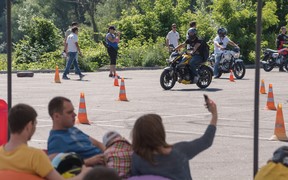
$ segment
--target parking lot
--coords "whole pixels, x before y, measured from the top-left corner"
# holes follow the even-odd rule
[[[108,77],[108,71],[87,73],[82,81],[78,80],[78,76],[73,74],[68,75],[72,80],[61,80],[61,83],[54,83],[54,73],[35,73],[33,78],[18,78],[16,74],[12,74],[12,105],[19,103],[26,103],[31,105],[38,111],[38,119],[37,130],[29,145],[40,148],[46,148],[46,143],[52,123],[47,110],[48,102],[55,96],[64,96],[71,99],[75,107],[75,112],[78,113],[80,93],[84,92],[87,114],[91,125],[75,125],[91,136],[102,141],[102,137],[107,130],[116,130],[131,141],[130,132],[136,119],[146,113],[156,113],[162,116],[167,134],[167,141],[172,144],[179,141],[189,141],[201,136],[204,132],[211,118],[210,114],[204,106],[203,94],[206,94],[217,103],[219,120],[215,139],[212,147],[200,154],[190,161],[190,167],[193,180],[242,180],[253,179],[253,144],[255,69],[247,69],[245,77],[241,80],[229,81],[229,74],[225,74],[219,79],[215,79],[207,89],[201,90],[195,85],[185,85],[177,83],[172,90],[165,91],[161,88],[159,80],[162,70],[133,70],[119,71],[119,75],[125,78],[125,85],[128,102],[118,101],[119,87],[113,86],[114,79]],[[259,112],[259,166],[264,165],[271,156],[276,148],[287,144],[284,142],[267,140],[274,134],[276,111],[266,110],[267,94],[260,94]],[[267,93],[268,85],[272,83],[275,105],[282,102],[284,119],[288,117],[288,109],[287,100],[288,96],[287,73],[280,73],[277,68],[268,73],[261,70],[260,78],[264,80]],[[0,74],[0,98],[7,101],[7,74]]]

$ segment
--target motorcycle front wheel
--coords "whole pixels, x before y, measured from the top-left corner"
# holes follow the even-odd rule
[[[213,70],[211,69],[207,66],[204,66],[200,67],[198,71],[199,79],[197,83],[197,86],[202,89],[207,88],[210,84],[212,81],[213,74]]]
[[[169,90],[174,87],[174,86],[176,82],[176,78],[174,74],[175,73],[173,73],[169,70],[164,70],[161,75],[160,78],[160,83],[161,87],[165,90]]]
[[[263,59],[264,62],[267,62],[265,63],[263,63],[263,68],[266,72],[270,72],[274,67],[274,65],[273,60],[269,57],[271,56],[266,55]]]
[[[242,79],[245,75],[246,70],[245,66],[243,62],[236,62],[234,65],[233,71],[234,75],[237,79]]]

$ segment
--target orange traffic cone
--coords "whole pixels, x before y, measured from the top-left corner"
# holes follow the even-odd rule
[[[285,125],[283,115],[282,108],[282,104],[280,103],[279,102],[277,110],[276,117],[275,125],[274,134],[269,140],[276,140],[283,141],[287,141],[288,139],[286,135]]]
[[[118,74],[115,74],[114,79],[114,86],[119,86],[118,79]]]
[[[55,74],[54,81],[56,83],[61,83],[60,79],[58,66],[56,66]]]
[[[260,93],[262,94],[266,94],[264,81],[262,78],[261,82]]]
[[[124,82],[124,78],[122,76],[121,80],[120,89],[119,95],[119,99],[117,100],[124,101],[128,101],[128,99],[126,97],[125,86]]]
[[[267,99],[266,109],[271,110],[276,110],[276,108],[274,102],[273,92],[272,88],[272,84],[269,84],[268,98]]]
[[[232,71],[232,70],[230,70],[230,75],[229,80],[232,82],[236,82],[234,81],[234,77]]]
[[[77,118],[76,123],[85,124],[90,124],[90,123],[87,117],[86,108],[84,93],[82,91],[80,94],[80,100],[78,114]]]

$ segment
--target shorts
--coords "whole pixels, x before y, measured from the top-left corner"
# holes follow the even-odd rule
[[[118,51],[116,50],[111,46],[110,45],[107,49],[109,57],[110,57],[110,65],[116,65],[116,62]]]

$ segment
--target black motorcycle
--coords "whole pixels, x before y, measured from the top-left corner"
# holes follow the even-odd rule
[[[217,78],[222,77],[220,76],[224,73],[230,73],[230,70],[232,70],[234,75],[237,79],[241,79],[245,76],[246,70],[245,66],[242,59],[240,59],[240,49],[238,48],[234,48],[231,50],[224,50],[221,56],[221,60],[220,60],[218,72],[219,72]],[[208,59],[208,61],[212,67],[214,67],[216,58],[215,60],[216,55],[214,54],[212,54]]]
[[[163,89],[165,90],[169,90],[174,87],[176,81],[183,84],[194,84],[193,80],[194,78],[189,67],[189,60],[191,59],[191,55],[185,53],[173,52],[172,52],[169,58],[170,59],[165,60],[169,63],[169,66],[165,68],[164,69],[160,77],[160,83]],[[213,75],[213,71],[211,67],[204,62],[196,66],[197,71],[199,78],[197,83],[196,81],[196,85],[201,89],[206,88],[209,86],[212,80]]]
[[[273,49],[266,48],[265,50],[264,48],[264,57],[262,61],[261,62],[263,66],[263,68],[266,72],[270,72],[274,67],[278,67],[283,66],[285,67],[286,71],[288,71],[288,59],[286,54],[286,56],[281,54],[279,54],[277,50],[273,50]]]

